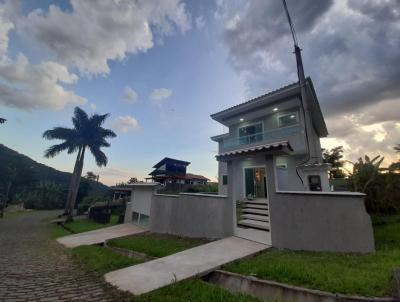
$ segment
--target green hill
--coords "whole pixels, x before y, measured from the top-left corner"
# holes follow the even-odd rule
[[[8,178],[13,177],[13,188],[26,186],[27,183],[43,181],[47,182],[51,182],[62,185],[68,186],[71,177],[71,173],[59,171],[53,168],[37,162],[27,156],[0,144],[0,188],[1,192],[6,189]],[[91,189],[91,193],[100,194],[107,192],[109,187],[99,182],[89,181]]]

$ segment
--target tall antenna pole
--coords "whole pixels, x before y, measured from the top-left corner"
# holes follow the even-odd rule
[[[301,48],[299,47],[297,37],[295,31],[289,12],[286,2],[286,0],[282,0],[292,35],[294,44],[294,51],[296,58],[297,66],[297,70],[301,95],[301,101],[304,113],[305,132],[306,138],[307,148],[308,154],[308,158],[303,164],[309,163],[313,158],[317,158],[316,153],[314,146],[310,141],[311,139],[312,127],[311,112],[309,108],[308,99],[306,89],[306,85],[307,85],[305,77],[303,64],[301,54]]]

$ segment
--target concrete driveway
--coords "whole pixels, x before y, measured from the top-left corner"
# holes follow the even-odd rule
[[[147,230],[134,225],[129,223],[117,225],[96,230],[82,233],[65,236],[57,239],[58,242],[68,248],[72,248],[83,245],[88,245],[99,244],[103,243],[107,240],[120,237],[142,233],[146,232]]]

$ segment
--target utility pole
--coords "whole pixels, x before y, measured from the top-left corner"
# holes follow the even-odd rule
[[[298,44],[297,38],[291,18],[287,7],[286,0],[282,0],[283,4],[289,24],[293,39],[294,45],[294,52],[296,57],[297,69],[298,76],[301,96],[301,101],[304,113],[305,132],[307,148],[308,152],[308,159],[301,165],[318,162],[319,164],[319,158],[316,153],[316,150],[312,147],[313,145],[311,142],[311,135],[313,131],[313,126],[311,116],[311,111],[309,106],[306,88],[307,84],[305,76],[301,53],[301,49]]]

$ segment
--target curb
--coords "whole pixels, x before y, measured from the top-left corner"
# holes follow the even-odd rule
[[[217,270],[207,275],[207,281],[215,284],[232,292],[249,294],[258,298],[264,301],[278,301],[321,302],[394,302],[398,301],[397,298],[391,297],[374,297],[352,296],[338,294],[299,287],[273,281],[259,279],[251,276],[247,276],[221,270]]]

